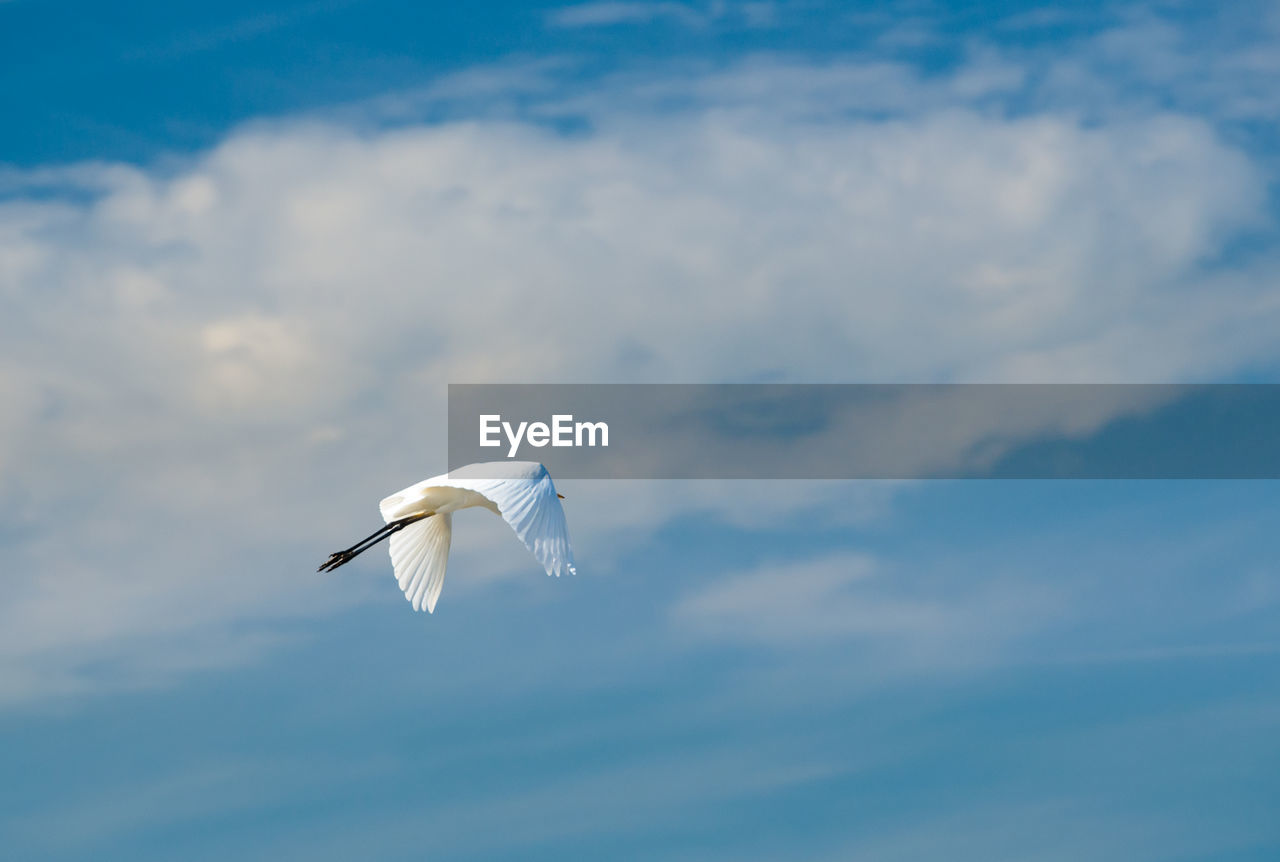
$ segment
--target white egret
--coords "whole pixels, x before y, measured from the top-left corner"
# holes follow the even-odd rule
[[[550,575],[576,574],[564,512],[550,475],[541,463],[514,461],[473,464],[417,483],[380,501],[380,512],[387,525],[348,549],[333,553],[317,571],[332,571],[390,536],[390,557],[398,583],[415,610],[433,611],[442,588],[451,539],[451,520],[453,511],[471,507],[484,507],[502,516]]]

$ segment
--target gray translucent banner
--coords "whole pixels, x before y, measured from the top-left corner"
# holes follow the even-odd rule
[[[542,461],[556,478],[693,479],[1231,479],[1280,478],[1280,390],[1275,384],[890,384],[886,385],[696,384],[519,385],[515,384],[449,385],[448,462],[451,469],[478,462]]]

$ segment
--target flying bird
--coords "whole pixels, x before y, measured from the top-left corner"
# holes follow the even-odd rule
[[[546,468],[539,462],[505,461],[472,464],[442,475],[426,479],[381,500],[379,508],[386,526],[347,549],[333,553],[317,571],[332,571],[389,537],[393,569],[400,587],[415,609],[433,612],[443,584],[451,540],[453,511],[480,506],[502,516],[550,575],[576,574],[566,522],[559,495]]]

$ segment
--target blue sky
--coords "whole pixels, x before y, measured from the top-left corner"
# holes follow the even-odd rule
[[[272,858],[986,860],[1264,860],[1279,851],[1277,491],[1271,482],[561,482],[581,576],[548,580],[497,518],[460,513],[448,580],[434,616],[412,613],[379,552],[328,576],[314,566],[375,525],[378,498],[443,468],[447,382],[1275,382],[1280,317],[1276,179],[1280,18],[1268,4],[1037,7],[772,3],[137,5],[108,11],[90,3],[0,2],[0,399],[0,545],[7,559],[0,642],[0,832],[16,859]]]

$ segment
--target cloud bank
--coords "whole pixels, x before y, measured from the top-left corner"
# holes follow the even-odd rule
[[[537,96],[527,114],[392,125],[308,117],[236,128],[213,150],[152,166],[85,163],[0,175],[0,330],[0,507],[12,550],[0,623],[1,699],[12,700],[153,679],[251,656],[273,644],[274,620],[331,611],[367,593],[313,580],[306,566],[366,522],[378,497],[442,466],[446,382],[1186,381],[1219,379],[1273,362],[1280,315],[1266,162],[1203,114],[1145,107],[1099,119],[1050,105],[1017,112],[992,110],[989,100],[1026,80],[1015,58],[985,56],[932,81],[894,63],[751,60],[694,74],[622,75],[596,89]],[[674,513],[649,498],[615,508],[590,504],[611,494],[584,489],[572,528],[581,537],[655,528]],[[737,517],[748,508],[703,491],[680,503]],[[587,121],[579,130],[559,131],[546,119],[571,109]],[[786,491],[783,510],[807,503]]]

